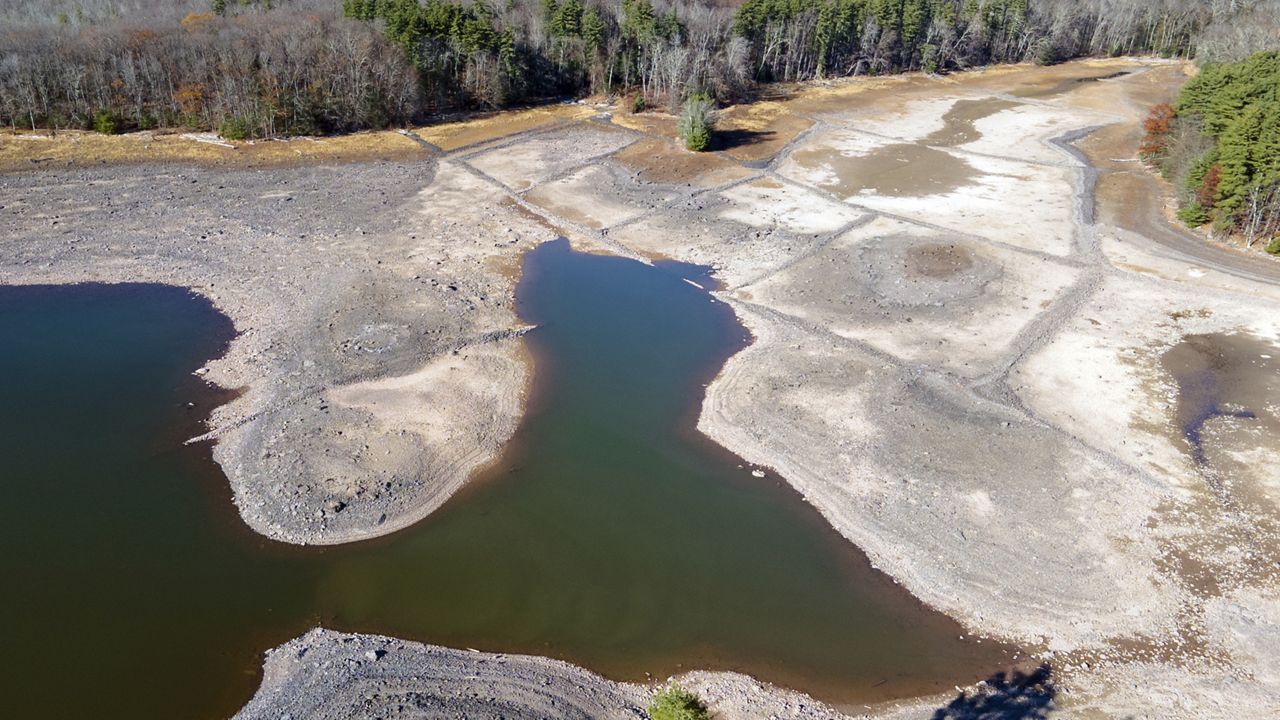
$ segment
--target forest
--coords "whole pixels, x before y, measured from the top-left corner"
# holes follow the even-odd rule
[[[678,105],[684,98],[704,94],[722,103],[747,99],[764,82],[908,71],[945,72],[993,63],[1031,61],[1050,63],[1084,55],[1156,54],[1230,63],[1275,43],[1280,27],[1280,0],[0,0],[0,123],[15,128],[82,128],[113,132],[161,127],[214,130],[231,139],[329,133],[404,125],[446,112],[590,95],[635,94],[638,105]]]
[[[1192,227],[1211,225],[1214,231],[1239,234],[1250,247],[1262,241],[1269,252],[1280,254],[1280,52],[1260,52],[1238,63],[1211,63],[1185,85],[1175,103],[1155,106],[1147,120],[1141,154],[1181,190],[1179,218]]]

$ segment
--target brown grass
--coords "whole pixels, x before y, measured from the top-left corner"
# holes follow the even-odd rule
[[[175,162],[224,167],[266,167],[379,160],[404,160],[425,158],[430,154],[411,139],[395,131],[368,132],[329,137],[235,143],[227,143],[232,147],[199,141],[180,133],[142,132],[111,136],[85,131],[30,132],[0,131],[0,173],[50,167],[88,167],[106,164]]]
[[[581,120],[591,117],[596,112],[590,106],[579,104],[557,104],[557,105],[512,111],[502,111],[416,128],[413,133],[446,152],[465,147],[481,144],[519,133],[566,121]]]

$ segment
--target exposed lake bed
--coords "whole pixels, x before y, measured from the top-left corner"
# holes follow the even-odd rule
[[[535,146],[510,154],[473,145],[428,162],[254,171],[53,170],[4,177],[5,282],[143,279],[194,287],[232,318],[243,334],[203,376],[246,394],[213,416],[214,455],[227,473],[244,519],[261,532],[293,542],[343,542],[406,527],[442,505],[476,469],[495,463],[519,423],[532,376],[513,299],[512,258],[560,234],[582,249],[714,264],[727,302],[756,338],[711,384],[698,426],[721,444],[797,488],[833,527],[915,595],[975,632],[1024,643],[1052,661],[1064,707],[1124,709],[1138,694],[1107,678],[1144,678],[1197,709],[1219,701],[1264,706],[1276,689],[1263,681],[1230,699],[1208,686],[1211,676],[1110,650],[1119,638],[1176,639],[1193,616],[1211,642],[1188,657],[1242,678],[1261,671],[1237,631],[1273,611],[1273,582],[1247,573],[1214,598],[1197,597],[1161,560],[1193,514],[1168,514],[1203,479],[1166,458],[1173,416],[1144,395],[1142,380],[1177,333],[1227,332],[1243,327],[1258,306],[1218,284],[1207,294],[1196,276],[1140,278],[1100,262],[1118,251],[1108,232],[1081,219],[1082,170],[1043,141],[1071,130],[1111,122],[1135,124],[1142,105],[1116,101],[1158,73],[1169,88],[1178,66],[1116,61],[1046,69],[1010,69],[938,81],[915,78],[841,96],[840,87],[794,98],[787,107],[822,126],[765,167],[697,169],[621,208],[574,207],[574,193],[525,192],[543,181],[590,187],[586,167],[628,168],[638,135],[596,122],[556,121],[502,142]],[[906,184],[834,198],[822,190],[830,169],[787,159],[810,141],[831,146],[866,129],[863,145],[841,144],[842,164],[891,144],[918,143],[963,159],[978,174],[956,190]],[[1020,84],[1072,87],[1051,99],[985,105],[981,99],[1016,91]],[[1213,316],[1178,320],[1149,338],[1133,319],[1199,309],[1208,303]],[[956,97],[977,100],[952,116],[965,130],[934,141]],[[1274,446],[1254,437],[1249,468],[1265,468]],[[520,166],[555,151],[559,177]],[[610,170],[611,194],[646,180]],[[653,135],[639,139],[670,164],[680,161]],[[1072,75],[1106,77],[1120,66],[1133,74],[1066,86]],[[426,414],[382,411],[400,401],[422,404]],[[1160,470],[1133,458],[1134,447],[1152,448]],[[460,437],[479,438],[480,451],[455,454]],[[260,209],[261,196],[282,192],[280,208]],[[824,263],[847,264],[857,273],[821,273]],[[1004,153],[992,158],[992,136],[1001,133]],[[316,642],[342,648],[341,636],[317,636]],[[1074,397],[1109,400],[1078,410]],[[1271,338],[1265,323],[1250,322],[1251,333]],[[1123,246],[1131,266],[1142,245]],[[1008,212],[1015,195],[1028,212]],[[1093,369],[1116,382],[1099,386]],[[446,409],[476,408],[458,418]]]

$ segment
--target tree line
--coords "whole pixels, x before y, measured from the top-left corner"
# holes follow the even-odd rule
[[[1140,153],[1180,189],[1181,206],[1177,215],[1192,228],[1211,224],[1215,230],[1241,234],[1250,246],[1262,241],[1269,252],[1280,254],[1280,52],[1261,52],[1237,63],[1210,63],[1182,89],[1176,103],[1155,106],[1145,124],[1146,135]]]
[[[334,133],[406,123],[417,114],[420,106],[417,78],[400,49],[369,25],[342,16],[327,2],[233,2],[234,6],[191,4],[183,14],[169,11],[160,3],[139,3],[131,13],[97,12],[76,17],[60,10],[50,22],[14,22],[0,32],[0,120],[13,127],[92,128],[105,132],[168,127],[217,130],[232,138]]]
[[[590,94],[636,93],[639,104],[665,103],[674,108],[686,97],[705,95],[722,102],[746,99],[761,82],[920,70],[943,72],[992,63],[1034,60],[1045,64],[1083,55],[1154,54],[1235,60],[1275,38],[1280,0],[728,0],[729,6],[703,0],[96,0],[0,0],[0,122],[15,127],[76,127],[115,131],[162,126],[219,130],[232,137],[325,133],[399,125],[453,110]]]

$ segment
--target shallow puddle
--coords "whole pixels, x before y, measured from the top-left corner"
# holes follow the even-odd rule
[[[1133,70],[1122,70],[1118,71],[1096,71],[1090,74],[1068,77],[1055,81],[1043,82],[1032,84],[1027,87],[1016,89],[1009,94],[1019,97],[1043,99],[1063,94],[1079,88],[1084,84],[1123,77],[1132,74]]]
[[[1018,107],[1021,103],[995,98],[957,100],[943,117],[944,127],[924,138],[922,144],[941,147],[954,147],[979,140],[983,134],[975,126],[976,121],[1006,110]]]
[[[755,478],[740,460],[695,432],[703,387],[747,338],[730,309],[710,298],[706,269],[574,253],[563,240],[528,254],[518,296],[521,315],[539,327],[527,336],[538,377],[528,414],[502,461],[424,522],[391,537],[349,546],[300,548],[273,543],[251,533],[236,516],[224,478],[204,447],[183,447],[216,401],[190,374],[224,347],[231,325],[204,301],[178,289],[156,286],[0,287],[0,451],[5,459],[4,592],[0,609],[10,620],[2,669],[14,689],[6,704],[15,716],[119,718],[217,718],[232,714],[258,686],[261,652],[318,624],[484,650],[529,652],[571,659],[614,678],[640,680],[698,667],[739,670],[840,703],[936,692],[986,677],[1009,660],[1006,647],[958,639],[963,629],[924,606],[879,572],[778,477]]]
[[[1175,423],[1187,445],[1188,451],[1199,465],[1209,460],[1203,438],[1206,423],[1217,418],[1234,418],[1253,421],[1280,430],[1280,425],[1267,408],[1280,404],[1280,365],[1274,358],[1280,354],[1280,348],[1252,335],[1215,333],[1188,336],[1161,356],[1161,365],[1177,383],[1178,391],[1175,412]]]
[[[970,183],[977,173],[972,165],[946,152],[925,145],[895,143],[879,147],[863,155],[850,156],[830,147],[811,147],[795,152],[792,157],[800,167],[815,172],[813,179],[818,186],[844,199],[849,199],[864,193],[895,197],[923,196],[948,193]]]
[[[982,133],[975,127],[978,120],[1018,106],[1019,102],[993,98],[957,100],[943,116],[944,127],[913,143],[894,143],[878,147],[862,155],[845,155],[835,148],[811,145],[794,153],[792,157],[799,166],[814,173],[812,180],[822,188],[846,199],[865,193],[894,197],[911,197],[944,194],[970,184],[979,176],[977,169],[963,159],[938,148],[957,147],[981,139]]]

